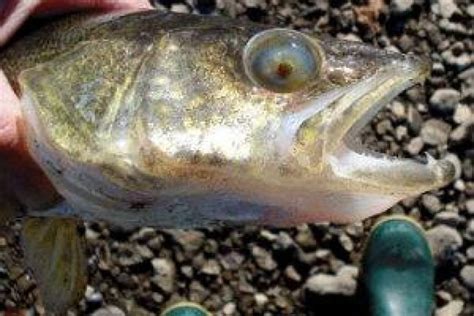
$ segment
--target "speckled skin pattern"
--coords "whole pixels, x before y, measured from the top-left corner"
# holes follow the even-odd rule
[[[305,39],[320,57],[318,75],[301,89],[290,93],[276,93],[256,85],[245,72],[243,55],[247,43],[255,35],[271,27],[219,17],[171,14],[151,11],[119,16],[87,17],[79,16],[56,22],[15,41],[0,54],[0,65],[22,98],[32,153],[67,202],[41,213],[46,216],[72,216],[87,219],[102,219],[122,226],[199,227],[222,224],[251,224],[291,225],[304,222],[325,221],[347,222],[361,219],[385,210],[403,198],[444,185],[454,177],[454,167],[450,162],[429,160],[427,164],[386,157],[358,148],[352,140],[363,125],[387,102],[401,91],[425,78],[429,70],[427,62],[417,57],[382,51],[363,44],[304,34]]]

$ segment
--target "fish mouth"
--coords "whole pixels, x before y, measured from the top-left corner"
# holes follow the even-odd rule
[[[333,173],[339,178],[346,179],[363,186],[365,190],[382,191],[391,195],[404,196],[413,195],[440,187],[452,181],[457,171],[453,163],[447,160],[437,160],[427,155],[427,162],[423,163],[410,159],[393,157],[367,149],[358,141],[361,130],[384,106],[403,91],[417,84],[424,82],[430,72],[430,64],[427,60],[417,57],[408,55],[402,60],[397,60],[378,71],[370,77],[348,88],[347,92],[336,101],[335,114],[338,118],[326,130],[327,140],[324,147],[324,154]]]

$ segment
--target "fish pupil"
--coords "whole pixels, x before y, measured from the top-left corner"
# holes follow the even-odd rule
[[[290,64],[286,63],[279,63],[277,69],[277,75],[283,79],[284,79],[288,78],[291,74],[293,70],[292,66]]]

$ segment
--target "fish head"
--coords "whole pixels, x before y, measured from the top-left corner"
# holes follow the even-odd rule
[[[423,58],[382,50],[360,43],[344,41],[291,30],[238,22],[222,18],[187,17],[171,23],[164,17],[152,20],[158,27],[144,26],[152,19],[133,20],[133,16],[123,18],[123,35],[87,41],[52,61],[24,72],[19,80],[23,87],[25,112],[30,128],[30,147],[34,155],[68,200],[81,200],[82,209],[94,209],[93,202],[105,209],[124,209],[130,205],[157,205],[167,196],[215,197],[214,205],[223,212],[210,207],[206,217],[226,221],[281,225],[328,220],[340,223],[362,219],[385,210],[403,198],[442,186],[454,179],[455,169],[451,161],[428,159],[427,163],[389,157],[365,149],[354,140],[361,129],[388,101],[407,88],[424,80],[429,72],[429,63]],[[260,210],[249,206],[249,221],[242,220],[244,211],[233,217],[226,212],[230,200],[250,202]],[[63,170],[75,170],[68,179]],[[106,192],[98,198],[96,192]]]

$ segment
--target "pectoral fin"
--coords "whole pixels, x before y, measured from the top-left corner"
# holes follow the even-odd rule
[[[85,239],[84,234],[80,232],[81,224],[74,220],[70,219],[30,218],[24,221],[22,233],[26,265],[32,270],[39,287],[41,297],[46,309],[51,312],[58,313],[65,312],[67,308],[78,302],[84,293],[87,282],[87,268]]]

